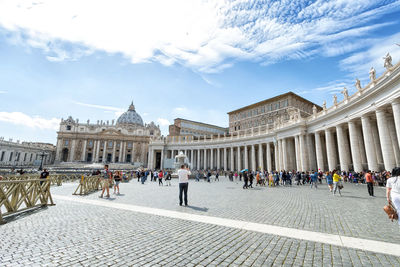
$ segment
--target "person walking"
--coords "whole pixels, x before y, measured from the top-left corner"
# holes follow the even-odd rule
[[[248,189],[248,178],[247,171],[244,171],[243,174],[243,178],[244,182],[243,189]]]
[[[312,172],[310,179],[311,177],[311,184],[310,189],[311,187],[311,190],[314,185],[315,189],[317,189],[318,173],[313,171]]]
[[[111,179],[111,174],[108,168],[109,167],[106,163],[106,165],[104,165],[104,170],[102,172],[102,192],[100,196],[98,197],[103,198],[104,192],[107,191],[107,193],[106,197],[108,198],[110,197],[109,190],[109,182]]]
[[[119,185],[121,181],[122,177],[121,179],[121,172],[117,171],[114,174],[114,179],[115,183],[114,188],[114,194],[118,194],[118,195],[120,194],[120,190]]]
[[[254,188],[252,186],[254,178],[254,176],[253,172],[250,172],[249,177],[249,187],[252,188]]]
[[[39,180],[40,178],[41,182],[40,180],[40,186],[42,186],[43,182],[46,180],[49,175],[49,171],[48,173],[47,169],[45,169],[41,172]]]
[[[217,171],[215,175],[215,181],[217,181],[218,180],[219,182],[219,172]],[[230,175],[231,177],[231,174]]]
[[[326,181],[330,190],[331,193],[333,190],[333,179],[332,174],[331,172],[327,172],[326,179]]]
[[[171,177],[172,179],[170,172],[167,172],[165,179],[166,183],[166,186],[171,186]]]
[[[189,169],[184,165],[181,165],[181,169],[178,170],[179,188],[179,204],[181,207],[183,202],[182,197],[183,194],[184,196],[184,201],[186,207],[188,204],[188,185],[189,175],[191,175],[191,173]]]
[[[369,169],[365,175],[365,182],[366,180],[369,196],[374,197],[374,193],[373,186],[374,182],[372,177],[371,172]]]
[[[392,170],[392,177],[387,180],[386,187],[386,195],[388,203],[393,205],[398,215],[398,223],[400,227],[400,168],[398,167]]]
[[[331,173],[333,173],[333,183],[334,187],[333,191],[333,195],[335,195],[337,190],[338,190],[340,197],[341,195],[341,189],[342,185],[340,184],[341,178],[337,173],[337,171],[335,170]]]
[[[163,186],[163,181],[162,183],[163,176],[163,172],[161,169],[159,173],[158,172],[158,177],[159,187],[160,185]]]

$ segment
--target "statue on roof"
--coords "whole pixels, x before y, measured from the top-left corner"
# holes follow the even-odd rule
[[[342,92],[341,92],[343,95],[345,100],[347,100],[349,96],[348,93],[348,91],[346,87],[345,86]]]
[[[362,89],[360,80],[357,78],[356,77],[356,81],[355,86],[358,91],[361,91]]]
[[[383,56],[384,62],[384,67],[388,70],[393,67],[392,62],[392,58],[388,52],[384,58]]]
[[[337,97],[335,93],[333,96],[333,104],[336,105],[337,105]]]
[[[376,79],[376,71],[372,66],[369,72],[369,77],[372,82],[374,82]]]

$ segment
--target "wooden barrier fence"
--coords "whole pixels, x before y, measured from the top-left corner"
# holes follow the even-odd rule
[[[74,195],[86,195],[93,192],[101,189],[101,176],[86,176],[82,175],[79,183],[78,186],[73,194]]]
[[[36,207],[40,207],[52,205],[55,205],[53,201],[51,195],[50,188],[51,180],[30,179],[28,180],[0,180],[0,224],[5,223],[3,217],[27,210]]]

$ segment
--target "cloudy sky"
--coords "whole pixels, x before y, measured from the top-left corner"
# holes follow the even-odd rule
[[[291,90],[320,105],[326,99],[329,107],[333,94],[339,94],[345,85],[351,94],[355,91],[354,82],[356,76],[366,85],[370,67],[375,66],[378,76],[383,72],[383,56],[390,51],[394,64],[400,60],[400,47],[394,44],[400,42],[400,1],[334,0],[215,1],[199,0],[138,1],[68,0],[38,1],[0,0],[0,137],[55,143],[59,120],[70,115],[82,121],[113,120],[133,102],[145,122],[156,121],[165,135],[174,118],[181,117],[224,126],[229,125],[226,112]]]

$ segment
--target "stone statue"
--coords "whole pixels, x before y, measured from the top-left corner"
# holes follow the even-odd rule
[[[393,68],[392,62],[392,58],[388,52],[385,57],[382,58],[385,60],[384,62],[384,66],[388,71],[392,66]]]
[[[336,105],[337,105],[337,98],[336,93],[333,97],[333,104]]]
[[[87,124],[91,123],[90,122],[89,118],[87,121]]]
[[[356,81],[355,86],[358,91],[361,91],[362,89],[360,80],[357,78],[356,77]]]
[[[325,111],[326,109],[326,100],[324,100],[324,102],[322,103],[322,107]]]
[[[344,87],[343,91],[341,92],[343,95],[345,100],[346,99],[347,100],[349,96],[348,93],[348,91],[346,87]]]
[[[314,104],[312,110],[314,115],[316,115],[317,111],[317,109],[315,105]]]
[[[376,72],[374,68],[372,66],[369,72],[369,77],[372,82],[374,82],[376,79]]]

